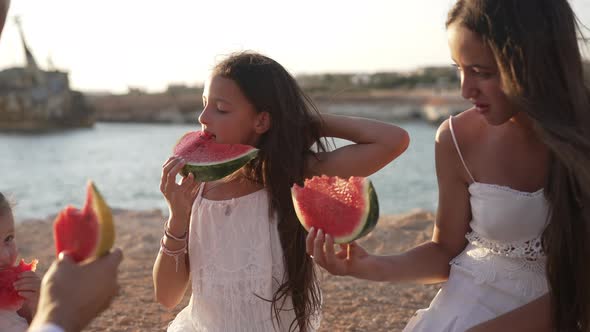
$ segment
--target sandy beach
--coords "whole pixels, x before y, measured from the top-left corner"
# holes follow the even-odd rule
[[[122,291],[109,308],[84,331],[164,331],[166,326],[187,303],[190,291],[181,304],[171,311],[156,303],[154,299],[151,274],[153,262],[158,252],[164,217],[159,210],[149,211],[127,211],[114,209],[117,235],[115,246],[123,249],[125,258],[120,268],[119,279]],[[320,331],[400,331],[416,309],[426,307],[440,286],[432,285],[427,286],[406,284],[398,285],[362,281],[347,277],[335,277],[322,272],[321,281],[324,298],[323,318]],[[371,252],[382,254],[395,253],[428,240],[432,233],[433,213],[417,210],[400,215],[382,216],[376,229],[370,234],[359,242]],[[38,273],[42,275],[55,257],[52,232],[53,215],[43,220],[26,220],[18,223],[16,237],[21,256],[27,260],[39,258]]]

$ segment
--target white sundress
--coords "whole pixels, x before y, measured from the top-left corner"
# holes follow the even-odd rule
[[[291,297],[287,298],[280,315],[280,325],[272,317],[270,300],[282,281],[284,274],[283,253],[277,228],[276,216],[269,218],[268,194],[265,189],[237,198],[219,201],[209,200],[202,197],[202,186],[193,206],[189,230],[189,255],[192,284],[192,295],[188,306],[182,310],[168,327],[168,332],[190,332],[194,331],[221,332],[231,331],[236,332],[286,331],[295,317]],[[319,328],[319,316],[314,322],[314,328]]]
[[[455,146],[462,162],[473,182],[469,186],[472,219],[470,223],[471,231],[466,236],[468,243],[464,251],[452,260],[449,278],[443,285],[427,309],[418,310],[405,327],[404,332],[462,332],[473,326],[496,317],[526,304],[547,293],[548,287],[545,272],[546,258],[543,253],[541,243],[541,236],[548,220],[548,205],[542,190],[532,193],[518,191],[507,187],[477,182],[470,173],[460,151],[453,129],[451,116],[449,123]]]
[[[26,320],[22,317],[14,310],[0,309],[0,331],[5,332],[24,332],[28,329],[29,325]]]

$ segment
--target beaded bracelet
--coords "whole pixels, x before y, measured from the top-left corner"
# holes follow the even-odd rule
[[[175,250],[170,249],[165,246],[164,241],[165,236],[164,235],[161,239],[160,244],[160,253],[162,253],[166,254],[166,255],[174,258],[176,264],[176,268],[175,271],[178,272],[179,257],[184,254],[188,253],[187,248],[187,242],[185,241],[183,247],[179,249]]]
[[[164,233],[165,237],[181,242],[185,241],[186,243],[188,232],[185,232],[181,237],[177,237],[173,235],[170,233],[168,228],[166,227],[165,226]]]
[[[186,232],[180,237],[177,237],[173,235],[169,232],[169,227],[168,222],[165,222],[164,225],[164,235],[169,238],[178,241],[187,241],[188,231],[184,231]]]

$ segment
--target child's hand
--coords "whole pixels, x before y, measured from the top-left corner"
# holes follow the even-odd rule
[[[199,183],[194,181],[194,176],[190,174],[182,179],[179,185],[176,182],[176,177],[177,175],[185,164],[185,161],[178,157],[170,157],[163,166],[160,189],[166,199],[169,206],[171,216],[173,216],[188,220],[191,210],[193,202],[197,196]]]
[[[31,317],[24,317],[30,320],[36,311],[39,297],[39,293],[41,281],[40,277],[36,273],[32,271],[25,271],[20,274],[18,280],[14,282],[14,286],[19,295],[26,299],[22,307],[29,313]]]
[[[307,253],[312,256],[315,262],[332,274],[337,275],[354,275],[362,274],[367,267],[367,260],[370,256],[365,249],[360,246],[355,242],[347,244],[340,244],[340,250],[336,253],[334,250],[334,245],[333,238],[327,234],[325,236],[322,230],[315,230],[313,227],[308,234],[306,241],[306,245]]]

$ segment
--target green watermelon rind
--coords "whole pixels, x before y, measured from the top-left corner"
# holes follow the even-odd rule
[[[235,172],[257,156],[259,150],[254,148],[253,149],[237,157],[224,161],[213,163],[209,162],[205,163],[192,164],[189,162],[182,168],[181,173],[185,177],[191,172],[194,176],[195,181],[202,182],[207,182],[217,180],[225,177]]]
[[[379,217],[379,209],[378,198],[375,190],[371,182],[368,180],[369,186],[368,190],[369,202],[369,211],[366,218],[365,224],[363,229],[360,233],[353,241],[359,238],[363,237],[372,231],[376,227]]]
[[[359,225],[351,234],[347,236],[333,237],[334,243],[338,244],[349,243],[358,239],[370,233],[376,227],[379,217],[379,207],[377,194],[372,183],[369,179],[365,179],[364,183],[365,189],[363,190],[366,194],[364,195],[365,205],[369,207],[365,212]],[[309,224],[306,220],[297,201],[296,196],[294,193],[295,189],[293,187],[292,194],[294,208],[297,216],[304,228],[309,232]]]

